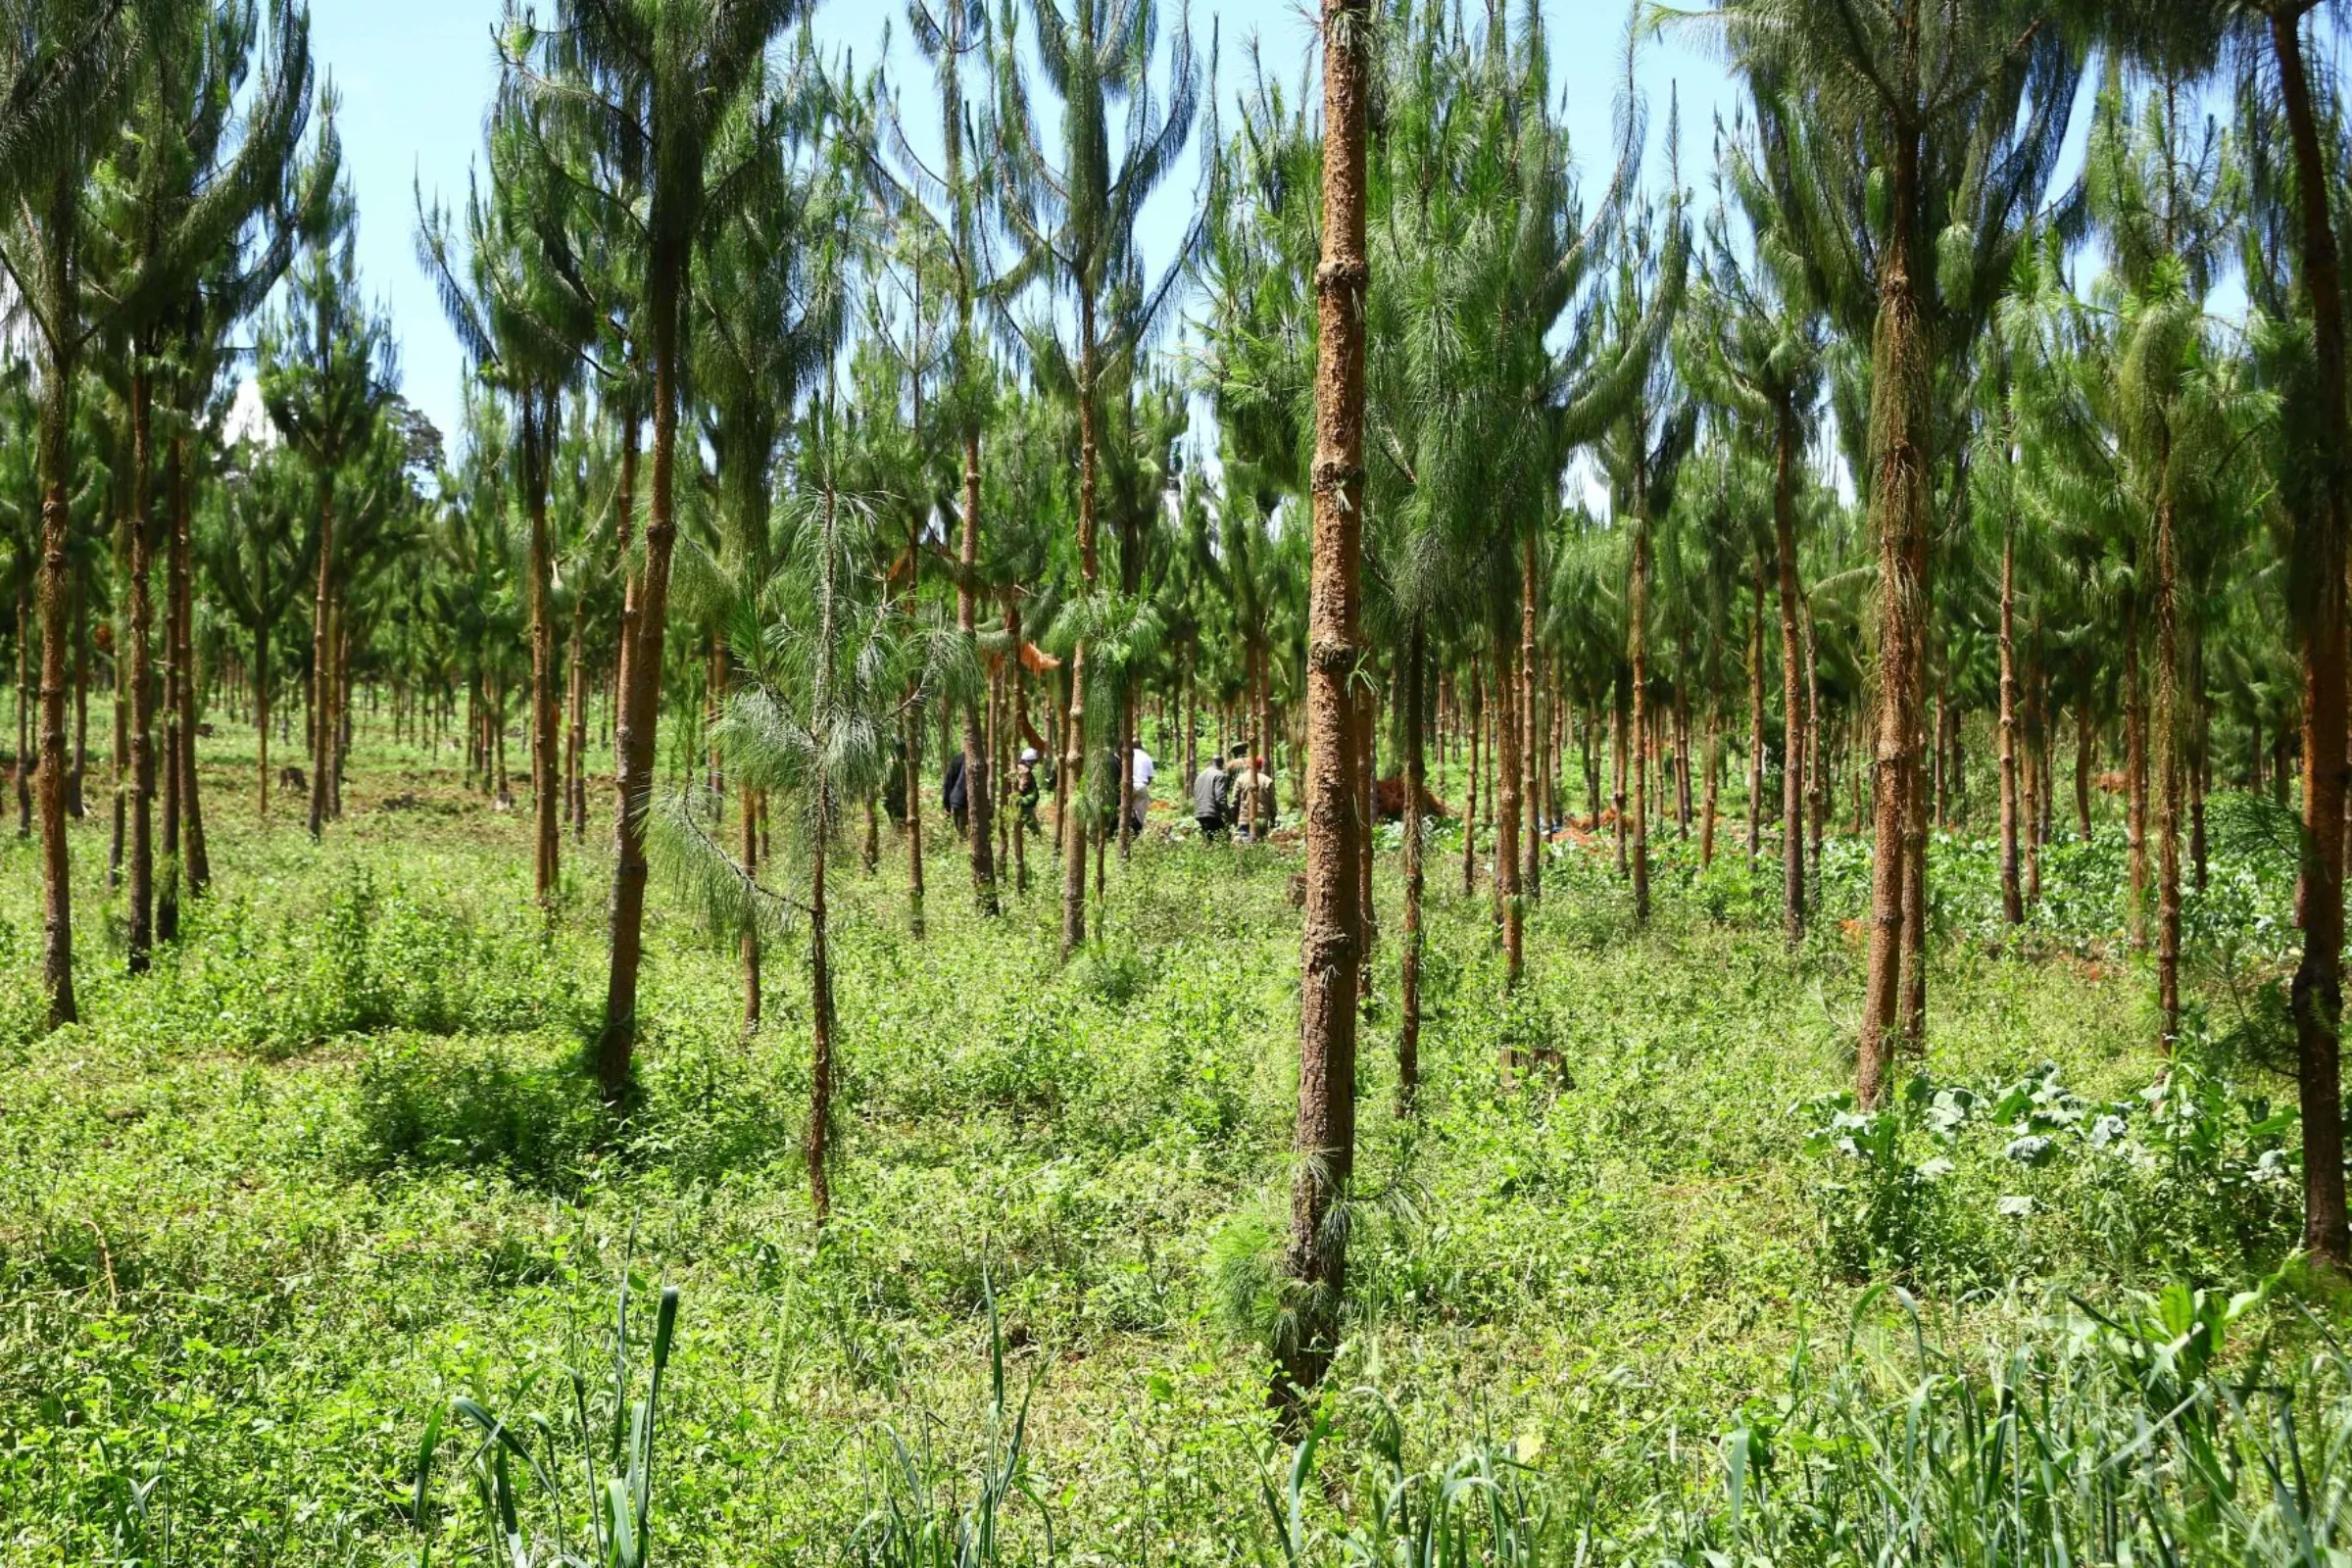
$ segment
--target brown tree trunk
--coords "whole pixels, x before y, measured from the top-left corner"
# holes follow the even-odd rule
[[[17,730],[13,771],[19,813],[19,838],[30,838],[32,822],[32,784],[34,740],[31,717],[34,701],[34,687],[31,672],[32,620],[26,588],[34,573],[20,570],[16,596],[17,662],[16,680]]]
[[[2123,677],[2126,728],[2126,755],[2128,863],[2130,900],[2127,924],[2130,943],[2134,951],[2144,950],[2147,941],[2146,922],[2148,883],[2147,831],[2148,758],[2146,710],[2139,645],[2139,597],[2135,590],[2127,592],[2123,656]]]
[[[38,458],[42,494],[41,523],[42,555],[37,601],[41,634],[39,763],[35,789],[41,832],[44,886],[43,966],[49,1030],[78,1020],[72,962],[71,880],[64,802],[66,751],[65,693],[72,469],[68,433],[74,369],[72,349],[52,343],[47,365],[48,384],[43,387]],[[57,217],[74,206],[74,194],[66,174],[60,172],[52,208],[52,229],[62,230],[71,220]],[[53,276],[65,276],[68,241],[52,233],[49,262]]]
[[[1480,807],[1480,764],[1483,724],[1483,674],[1474,657],[1470,662],[1472,682],[1468,717],[1467,785],[1463,826],[1462,881],[1464,899],[1470,899],[1476,895],[1478,821]]]
[[[201,804],[197,763],[197,675],[193,643],[192,522],[188,482],[185,433],[173,435],[169,469],[172,528],[172,578],[177,609],[177,641],[176,652],[178,734],[177,759],[181,822],[181,878],[188,900],[202,898],[211,883],[208,846]]]
[[[531,673],[534,892],[541,908],[552,913],[559,896],[561,824],[559,803],[555,632],[552,616],[552,548],[547,510],[547,478],[553,442],[554,399],[528,395],[523,399],[523,464],[529,530],[527,568],[530,575],[528,602]]]
[[[1495,638],[1494,681],[1499,700],[1494,706],[1497,746],[1494,774],[1497,799],[1494,843],[1494,891],[1501,918],[1506,989],[1516,988],[1524,969],[1524,905],[1520,881],[1519,839],[1523,807],[1520,715],[1511,669],[1512,662],[1507,642]]]
[[[1082,637],[1073,648],[1067,668],[1069,693],[1064,733],[1061,791],[1067,802],[1061,825],[1064,847],[1061,956],[1066,960],[1086,939],[1087,808],[1083,800],[1085,689],[1087,649]],[[1079,518],[1081,593],[1091,600],[1099,586],[1100,565],[1096,535],[1098,468],[1096,389],[1095,304],[1092,294],[1082,290],[1078,412],[1080,433]]]
[[[1524,743],[1523,811],[1526,818],[1521,875],[1522,894],[1529,902],[1541,899],[1541,853],[1543,807],[1542,782],[1543,729],[1538,706],[1537,564],[1534,529],[1528,529],[1522,539],[1521,639],[1518,693]]]
[[[989,786],[994,762],[982,726],[977,694],[968,696],[963,705],[963,743],[971,869],[976,906],[984,916],[994,916],[1000,912],[993,836],[993,800]],[[958,550],[957,612],[959,629],[968,640],[978,635],[975,588],[981,497],[980,448],[977,427],[966,427],[963,439],[963,511]]]
[[[151,403],[146,373],[132,369],[129,406],[132,465],[128,599],[131,792],[128,865],[127,963],[130,974],[146,973],[150,965],[154,931],[155,867],[154,808],[156,777],[154,725],[155,690],[151,645],[153,616],[150,584],[153,538],[150,416]],[[64,760],[61,736],[59,783]]]
[[[826,881],[827,848],[823,833],[816,835],[811,851],[809,926],[809,963],[811,999],[811,1075],[809,1112],[804,1147],[814,1223],[821,1228],[829,1218],[830,1195],[827,1160],[833,1072],[834,1021]]]
[[[1297,1330],[1285,1346],[1275,1393],[1291,1424],[1298,1424],[1336,1348],[1346,1265],[1346,1226],[1332,1223],[1332,1207],[1346,1200],[1353,1163],[1357,972],[1363,929],[1355,877],[1366,825],[1358,819],[1354,714],[1348,689],[1363,656],[1359,581],[1363,489],[1364,331],[1367,119],[1370,84],[1368,0],[1323,0],[1324,125],[1322,254],[1315,277],[1319,321],[1307,642],[1308,779],[1303,803],[1306,827],[1298,1155],[1286,1271],[1298,1288]]]
[[[1908,125],[1896,133],[1891,172],[1889,240],[1882,262],[1874,335],[1870,431],[1875,450],[1869,507],[1878,546],[1881,584],[1879,671],[1880,707],[1876,740],[1873,888],[1865,990],[1857,1057],[1857,1100],[1865,1108],[1878,1106],[1887,1066],[1887,1031],[1896,1021],[1904,936],[1907,807],[1915,791],[1919,636],[1926,615],[1924,566],[1928,489],[1929,393],[1933,371],[1916,272],[1920,134]],[[1917,75],[1916,24],[1905,38],[1906,76]]]
[[[1714,706],[1710,703],[1704,720],[1704,762],[1705,774],[1700,820],[1699,857],[1702,869],[1710,866],[1714,853],[1718,803],[1718,723]]]
[[[2347,1259],[2347,1232],[2339,1073],[2343,916],[2342,861],[2346,737],[2345,624],[2345,531],[2352,525],[2341,469],[2330,469],[2313,514],[2297,516],[2296,562],[2310,596],[2300,633],[2304,685],[2305,829],[2303,858],[2305,949],[2290,989],[2298,1039],[2306,1196],[2305,1250],[2339,1269]],[[2331,188],[2295,13],[2280,7],[2270,20],[2295,162],[2302,218],[2301,267],[2314,310],[2319,414],[2327,452],[2339,458],[2348,448],[2342,286],[2329,197]]]
[[[1647,777],[1649,755],[1646,626],[1650,564],[1650,525],[1645,514],[1645,497],[1635,497],[1633,549],[1629,602],[1629,659],[1631,674],[1631,731],[1628,749],[1632,760],[1631,869],[1637,925],[1646,924],[1650,907],[1647,848],[1648,788]]]
[[[87,750],[87,707],[90,653],[87,570],[75,570],[73,585],[74,653],[73,687],[74,724],[73,759],[67,785],[67,811],[72,818],[81,820],[85,813],[85,780]],[[21,645],[26,632],[20,594],[19,632]],[[21,739],[18,754],[21,762],[24,753]],[[19,696],[20,704],[25,695],[21,682]]]
[[[2024,911],[2019,835],[2020,782],[2017,753],[2018,705],[2014,634],[2014,518],[2004,515],[1999,598],[1998,648],[1999,868],[2004,922],[2012,926],[2022,924]]]
[[[647,864],[642,818],[652,800],[670,566],[675,538],[674,474],[677,439],[679,292],[683,287],[684,257],[656,257],[647,301],[655,378],[651,492],[643,563],[635,584],[636,625],[629,627],[624,597],[624,648],[616,737],[614,869],[610,907],[611,966],[597,1058],[599,1082],[608,1105],[623,1106],[632,1097]],[[623,460],[634,443],[634,424],[630,420]]]
[[[1795,534],[1795,469],[1798,435],[1795,408],[1784,403],[1777,423],[1775,492],[1774,503],[1785,727],[1783,795],[1784,852],[1784,923],[1786,939],[1791,948],[1801,945],[1806,919],[1804,817],[1805,736],[1804,662],[1799,630],[1799,599]]]
[[[1423,949],[1424,825],[1421,805],[1427,781],[1423,727],[1425,643],[1422,619],[1416,614],[1408,631],[1403,684],[1404,731],[1402,848],[1403,901],[1400,969],[1400,1012],[1397,1051],[1398,1083],[1396,1108],[1399,1117],[1411,1116],[1419,1083],[1420,975]]]
[[[564,767],[564,815],[571,827],[575,846],[584,843],[586,822],[585,759],[587,747],[586,694],[587,688],[584,654],[585,594],[575,593],[567,640],[566,662],[566,714]]]
[[[1747,662],[1749,708],[1749,737],[1745,856],[1751,875],[1761,849],[1761,823],[1765,808],[1766,717],[1764,704],[1764,563],[1759,557],[1752,586],[1754,607],[1749,628]]]
[[[266,619],[255,629],[255,708],[258,753],[257,785],[257,818],[266,823],[269,815],[270,696],[269,674],[269,630]]]

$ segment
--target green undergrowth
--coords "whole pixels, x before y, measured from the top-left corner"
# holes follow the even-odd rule
[[[408,756],[370,755],[322,848],[286,812],[258,827],[243,775],[207,776],[218,888],[146,978],[125,979],[97,816],[74,833],[84,1026],[38,1035],[38,864],[29,843],[0,845],[0,1558],[13,1563],[485,1561],[486,1427],[451,1415],[461,1396],[573,1467],[512,1490],[542,1544],[596,1528],[577,1466],[647,1368],[615,1364],[614,1295],[631,1278],[647,1336],[658,1284],[681,1293],[651,1471],[657,1560],[705,1563],[1854,1560],[1954,1555],[1968,1526],[2026,1533],[1980,1554],[2132,1558],[2270,1553],[2300,1485],[2324,1521],[2352,1416],[2319,1305],[2293,1280],[2230,1304],[2291,1259],[2300,1173],[2278,989],[2292,867],[2261,807],[2217,799],[2208,890],[2189,901],[2194,1010],[2177,1061],[2155,1055],[2151,974],[2126,946],[2121,839],[2052,850],[2033,927],[2004,938],[1989,847],[1939,836],[1930,1042],[1875,1115],[1839,1099],[1850,1080],[1867,855],[1833,837],[1808,943],[1783,950],[1777,860],[1750,867],[1728,825],[1712,867],[1667,827],[1651,927],[1638,932],[1607,851],[1557,850],[1530,919],[1528,983],[1506,997],[1485,891],[1466,899],[1444,834],[1433,857],[1420,1117],[1395,1120],[1396,865],[1382,861],[1375,989],[1364,1009],[1346,1347],[1304,1464],[1267,1417],[1264,1334],[1292,1170],[1299,918],[1285,896],[1295,857],[1149,839],[1110,872],[1109,910],[1083,956],[1060,966],[1052,863],[996,922],[972,914],[953,837],[934,841],[927,942],[908,936],[900,855],[839,881],[840,1095],[833,1223],[812,1234],[800,1153],[808,1072],[807,985],[795,954],[771,955],[764,1029],[746,1039],[734,959],[658,896],[650,919],[640,1100],[615,1126],[581,1064],[602,1004],[605,833],[565,849],[566,896],[551,922],[528,900],[527,827]],[[2061,1427],[2077,1439],[2002,1509],[1965,1499]],[[2295,1483],[2263,1478],[2283,1434],[2324,1450]],[[944,1554],[985,1500],[994,1556]],[[2203,1333],[2211,1368],[2149,1349]],[[2291,1386],[2310,1428],[2280,1427],[2274,1396]],[[2173,1376],[2190,1421],[2155,1405]]]

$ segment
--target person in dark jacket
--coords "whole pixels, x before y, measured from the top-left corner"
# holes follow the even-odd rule
[[[1222,840],[1230,827],[1230,800],[1231,776],[1224,771],[1216,755],[1212,752],[1206,764],[1193,781],[1192,790],[1195,817],[1200,836],[1208,840]]]
[[[968,792],[965,773],[965,756],[959,748],[951,752],[945,772],[941,805],[951,815],[960,838],[966,833],[968,816]]]

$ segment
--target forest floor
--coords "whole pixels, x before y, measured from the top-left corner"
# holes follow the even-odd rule
[[[1315,1482],[1298,1484],[1265,1410],[1270,1256],[1288,1209],[1299,919],[1284,896],[1296,854],[1147,839],[1110,872],[1104,934],[1073,964],[1055,962],[1057,877],[1033,846],[1031,891],[983,922],[952,833],[930,843],[927,941],[909,937],[901,844],[837,881],[841,1082],[832,1224],[813,1234],[800,1149],[808,1081],[807,980],[797,952],[770,956],[766,1027],[745,1039],[736,963],[657,891],[644,1002],[643,1105],[614,1133],[578,1065],[602,1004],[607,796],[549,929],[529,904],[527,827],[415,753],[368,750],[322,847],[286,800],[256,824],[249,751],[222,739],[205,757],[215,891],[143,979],[122,976],[122,902],[106,897],[104,796],[73,835],[83,1026],[40,1037],[36,845],[0,836],[0,1548],[8,1563],[334,1561],[469,1560],[486,1540],[454,1434],[416,1510],[418,1443],[455,1395],[572,1432],[571,1368],[609,1398],[616,1296],[631,1279],[637,1365],[659,1286],[682,1298],[658,1417],[654,1524],[666,1562],[889,1561],[907,1520],[971,1510],[1018,1431],[1020,1462],[1000,1513],[1005,1560],[1102,1562],[1315,1560],[1382,1505],[1378,1477],[1460,1461],[1550,1483],[1602,1555],[1666,1554],[1723,1505],[1723,1438],[1827,1361],[2050,1341],[2073,1294],[2112,1308],[2176,1280],[2234,1289],[2278,1265],[2295,1239],[2298,1196],[2274,982],[2291,950],[2291,855],[2265,807],[2217,800],[2212,882],[2190,905],[2198,1057],[2163,1078],[2146,960],[2126,955],[2121,832],[2051,849],[2034,927],[2004,952],[1988,845],[1939,836],[1929,1051],[1893,1112],[1846,1118],[1867,854],[1833,837],[1812,940],[1791,957],[1779,935],[1777,860],[1748,869],[1734,820],[1712,869],[1668,826],[1654,920],[1639,932],[1608,854],[1559,847],[1530,918],[1528,983],[1506,999],[1486,898],[1462,896],[1457,837],[1434,845],[1421,1114],[1395,1119],[1396,942],[1383,935],[1361,1049],[1359,1187],[1349,1242],[1348,1324]],[[1392,829],[1379,861],[1381,926],[1394,934],[1400,898]],[[588,1513],[579,1477],[558,1466],[574,1530]]]

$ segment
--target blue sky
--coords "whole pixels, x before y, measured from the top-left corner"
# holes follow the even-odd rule
[[[407,395],[453,435],[465,365],[414,254],[415,187],[456,202],[481,147],[483,120],[497,76],[490,29],[501,9],[498,0],[313,0],[314,54],[342,98],[340,127],[360,216],[359,249],[364,287],[383,303],[394,324]],[[1592,180],[1605,178],[1627,13],[1620,0],[1543,0],[1554,57],[1554,88],[1565,96],[1574,146]],[[1296,85],[1313,34],[1311,15],[1290,0],[1195,0],[1191,17],[1198,46],[1205,53],[1212,24],[1222,38],[1221,95],[1229,104],[1243,80],[1246,39],[1257,36],[1267,71]],[[1653,140],[1663,135],[1668,92],[1680,88],[1686,183],[1700,183],[1712,114],[1731,99],[1724,70],[1696,38],[1644,44],[1641,75],[1649,100]],[[910,101],[923,85],[905,27],[903,0],[819,0],[814,28],[828,49],[852,49],[861,68],[876,57],[889,30],[893,73],[907,80]],[[1140,240],[1154,266],[1170,252],[1191,214],[1193,178],[1190,167],[1172,178],[1146,216]]]

